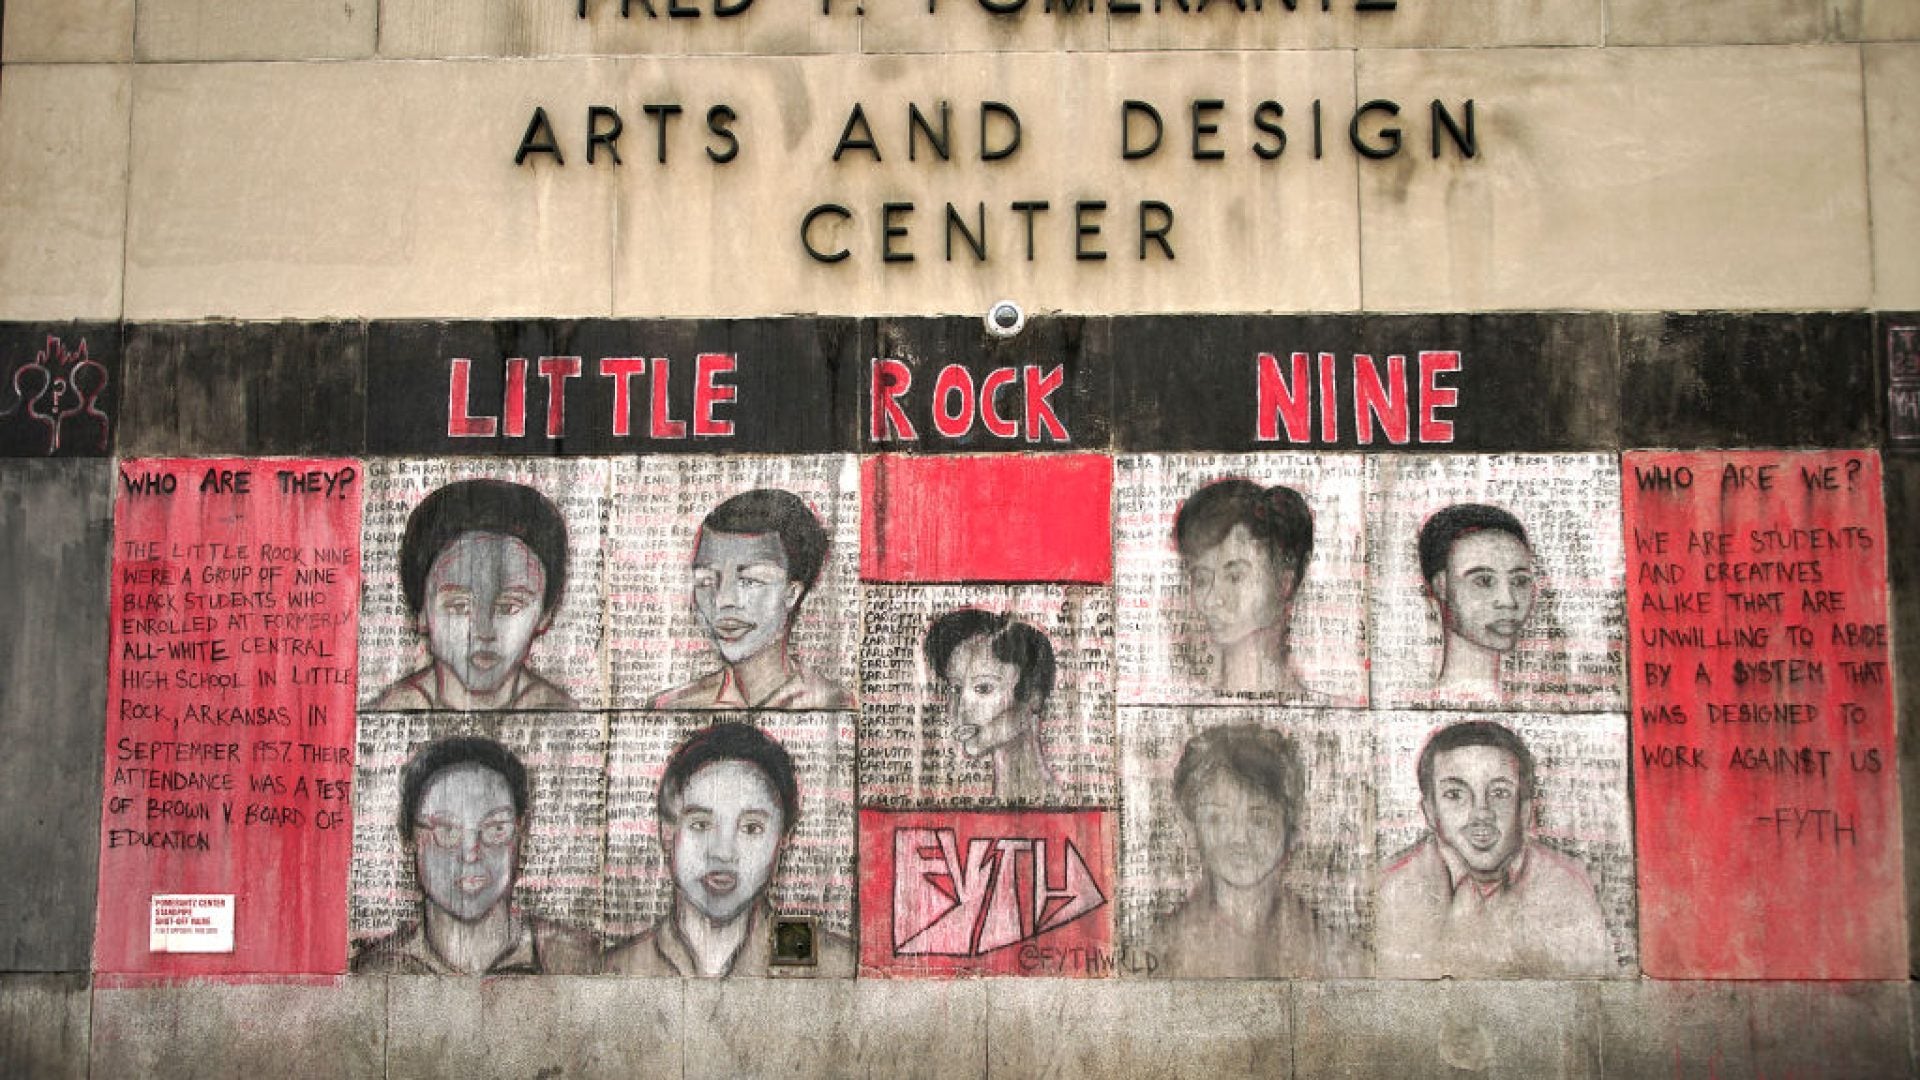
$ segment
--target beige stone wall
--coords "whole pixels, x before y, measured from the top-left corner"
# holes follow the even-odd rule
[[[36,1077],[124,1076],[245,1078],[271,1060],[291,1076],[408,1077],[766,1077],[784,1080],[853,1076],[982,1077],[1380,1077],[1413,1078],[1870,1077],[1913,1075],[1906,1038],[1910,991],[1898,984],[1866,984],[1837,993],[1805,985],[1661,983],[1218,983],[1197,994],[1192,984],[1057,980],[865,981],[829,984],[782,981],[359,978],[339,988],[186,986],[162,990],[86,990],[56,976],[0,976],[0,1043]]]
[[[1912,113],[1920,82],[1920,9],[1907,0],[1756,0],[1696,6],[1637,0],[1403,0],[1392,13],[1355,13],[1352,1],[1241,13],[1227,0],[1190,13],[1047,12],[1034,0],[1018,16],[990,16],[977,0],[761,0],[739,18],[620,18],[620,0],[590,0],[588,20],[567,0],[11,0],[6,5],[0,151],[0,318],[675,316],[972,312],[1005,295],[1041,312],[1196,312],[1920,308],[1920,141]],[[1363,158],[1346,138],[1357,102],[1398,101],[1402,151],[1385,162]],[[906,161],[907,107],[945,101],[953,107],[953,161]],[[1479,155],[1431,154],[1428,101],[1475,102]],[[1151,100],[1167,122],[1162,150],[1147,160],[1121,160],[1121,101]],[[1023,145],[1006,161],[979,160],[980,101],[1003,101],[1020,113]],[[586,112],[594,104],[620,110],[623,164],[585,162]],[[567,163],[512,161],[536,105],[550,115]],[[830,157],[854,102],[863,104],[885,160]],[[1191,159],[1192,102],[1218,98],[1220,161]],[[1286,151],[1275,161],[1256,156],[1255,108],[1268,99],[1285,106]],[[818,223],[816,243],[851,255],[829,266],[806,256],[801,218],[820,203],[844,204],[852,219]],[[707,110],[731,107],[741,154],[724,166],[708,160]],[[1174,261],[1140,242],[1143,199],[1172,207]],[[1098,247],[1105,261],[1076,259],[1076,203],[1100,201]],[[913,263],[882,261],[884,203],[914,203],[894,218]],[[987,234],[983,264],[945,226],[948,203]],[[660,164],[646,103],[679,103]],[[1045,201],[1028,259],[1020,201]],[[1324,157],[1312,156],[1311,107],[1321,102]]]

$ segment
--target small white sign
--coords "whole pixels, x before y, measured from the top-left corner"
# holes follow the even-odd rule
[[[234,951],[234,896],[230,894],[172,894],[152,896],[150,912],[150,951],[157,953],[230,953]]]

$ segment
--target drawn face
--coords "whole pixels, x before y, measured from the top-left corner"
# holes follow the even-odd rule
[[[428,781],[414,819],[415,872],[420,886],[432,903],[463,921],[476,921],[510,896],[516,873],[520,829],[509,784],[496,771],[473,763],[444,769]]]
[[[1477,745],[1440,752],[1433,760],[1433,793],[1423,805],[1430,827],[1438,834],[1440,841],[1459,855],[1476,879],[1496,880],[1523,845],[1527,795],[1521,788],[1518,762],[1512,753],[1497,747]]]
[[[979,758],[1024,736],[1036,721],[1034,704],[1022,701],[1017,695],[1019,667],[994,658],[988,636],[970,638],[955,649],[948,662],[949,696],[949,715],[962,750],[969,758]]]
[[[437,557],[429,571],[422,622],[432,656],[473,695],[492,694],[507,684],[520,668],[535,637],[544,632],[550,621],[542,609],[547,575],[538,558],[521,540],[501,534],[475,531],[462,534]]]
[[[692,566],[694,603],[715,645],[728,663],[738,663],[756,654],[783,637],[802,592],[802,584],[789,579],[786,554],[776,533],[739,534],[702,530]]]
[[[1472,533],[1455,541],[1450,550],[1446,569],[1430,583],[1441,610],[1446,630],[1482,648],[1501,653],[1513,650],[1535,603],[1536,585],[1532,554],[1519,539],[1504,531],[1489,529]]]
[[[1222,646],[1232,645],[1259,631],[1285,623],[1296,584],[1292,570],[1278,565],[1270,548],[1254,539],[1244,524],[1236,524],[1216,545],[1193,552],[1185,559],[1185,571],[1193,608],[1202,617],[1215,644]]]
[[[1286,862],[1287,817],[1284,806],[1223,768],[1206,778],[1195,794],[1190,823],[1202,862],[1211,876],[1241,888],[1260,883]]]
[[[741,916],[767,888],[779,858],[785,823],[777,796],[759,767],[740,761],[716,761],[693,772],[675,808],[675,822],[663,824],[676,886],[683,897],[710,920],[723,925]]]

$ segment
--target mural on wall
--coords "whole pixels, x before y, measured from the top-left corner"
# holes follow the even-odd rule
[[[1619,465],[1610,455],[1563,455],[1381,457],[1369,535],[1373,701],[1379,707],[1428,707],[1598,712],[1624,709],[1623,556],[1619,537]]]
[[[658,434],[660,454],[585,456],[647,445],[619,424],[625,366],[610,326],[595,326],[613,370],[607,416],[566,405],[567,379],[551,380],[546,458],[514,424],[514,357],[497,392],[472,381],[434,436],[494,457],[124,463],[115,543],[114,662],[101,868],[131,890],[102,890],[99,969],[104,978],[357,973],[747,977],[1516,978],[1898,976],[1904,956],[1878,461],[1871,453],[1630,454],[1254,452],[1259,433],[1210,442],[1166,435],[1106,454],[1103,368],[1065,368],[1073,439],[869,438],[921,453],[839,454],[862,434],[810,420],[802,444],[742,426],[711,444]],[[1788,942],[1726,913],[1762,908],[1775,926],[1839,896],[1848,912]],[[895,401],[911,420],[944,415],[936,377]],[[262,913],[316,928],[312,934],[261,935]],[[671,398],[681,367],[647,361]],[[612,423],[604,440],[574,443],[574,428]],[[1116,414],[1114,439],[1147,421]],[[460,434],[492,417],[500,434]]]
[[[1367,506],[1375,469],[1372,459],[1353,455],[1173,455],[1122,456],[1116,463],[1115,515],[1118,694],[1123,704],[1171,703],[1241,698],[1362,707],[1368,702],[1366,575]]]
[[[362,464],[345,460],[134,460],[119,464],[112,568],[108,713],[99,859],[102,882],[97,901],[95,970],[105,975],[212,976],[236,973],[338,973],[346,952],[346,888],[352,821],[355,644],[362,478]]]
[[[1122,747],[1123,858],[1120,921],[1131,973],[1180,978],[1348,978],[1370,974],[1371,879],[1374,861],[1373,720],[1358,711],[1233,708],[1124,708],[1120,715]]]
[[[1619,976],[1631,971],[1634,934],[1632,859],[1627,816],[1624,719],[1617,715],[1514,714],[1496,718],[1420,713],[1382,714],[1376,754],[1380,865],[1375,915],[1378,975],[1401,978],[1567,978]]]
[[[881,976],[1030,975],[1103,978],[1116,970],[1113,911],[1115,825],[1111,458],[1071,453],[1042,457],[869,458],[863,465],[862,577],[865,632],[861,649],[861,972]]]
[[[596,714],[486,711],[463,714],[363,713],[360,718],[351,915],[354,971],[524,973],[547,970],[591,971],[602,906],[606,733],[605,718]],[[513,797],[513,827],[503,843],[487,845],[477,824],[499,808],[499,802],[454,806],[471,821],[453,855],[465,860],[452,891],[429,871],[447,856],[420,805],[441,769],[472,774],[483,766],[498,779],[467,777],[447,794],[508,791]],[[447,760],[448,746],[461,750],[465,765]],[[480,743],[498,744],[498,750],[473,750]],[[483,894],[490,902],[475,908],[473,898]]]
[[[360,646],[363,707],[373,711],[599,708],[607,702],[601,645],[604,545],[610,466],[605,460],[369,460],[368,464],[363,612]]]
[[[1878,456],[1866,451],[1627,453],[1623,465],[1632,577],[1628,603],[1634,632],[1635,786],[1646,970],[1676,978],[1905,978],[1906,968],[1899,791],[1888,644],[1885,529]]]
[[[359,812],[354,867],[354,971],[407,973],[847,976],[852,974],[852,729],[844,714],[784,714],[777,725],[763,728],[709,713],[548,713],[372,714],[362,717]],[[465,831],[436,828],[440,776],[453,803],[440,817]]]
[[[718,669],[654,697],[653,708],[850,708],[854,700],[844,686],[821,675],[793,656],[789,641],[791,624],[801,601],[817,579],[827,540],[825,530],[805,503],[792,493],[776,489],[755,489],[725,500],[703,519],[692,559],[693,603],[721,660]]]
[[[645,458],[616,466],[609,523],[606,653],[616,705],[662,709],[781,709],[811,711],[853,708],[854,662],[859,631],[857,587],[859,499],[857,463],[851,456]]]

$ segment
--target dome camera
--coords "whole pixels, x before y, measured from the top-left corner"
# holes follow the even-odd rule
[[[985,329],[990,335],[1001,338],[1010,338],[1019,334],[1024,328],[1026,320],[1025,311],[1016,303],[1009,300],[1002,300],[991,305],[984,318]]]

